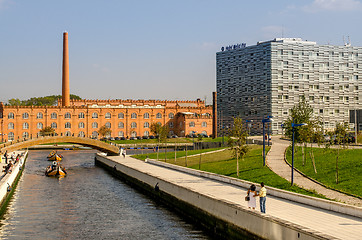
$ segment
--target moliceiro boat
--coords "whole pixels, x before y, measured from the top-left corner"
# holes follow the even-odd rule
[[[64,167],[60,165],[60,163],[55,161],[51,164],[53,165],[48,166],[45,172],[45,175],[48,176],[66,176],[67,173]]]
[[[62,158],[62,155],[58,154],[56,151],[52,151],[47,157],[49,161],[58,161],[62,160],[63,156]]]

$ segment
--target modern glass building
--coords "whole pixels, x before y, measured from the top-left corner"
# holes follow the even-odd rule
[[[250,127],[251,134],[262,134],[261,120],[268,116],[273,116],[273,121],[270,127],[273,134],[282,134],[281,124],[288,118],[290,109],[304,96],[314,110],[314,115],[322,117],[326,131],[334,128],[338,122],[350,122],[350,113],[356,109],[362,109],[361,105],[362,95],[362,47],[354,47],[347,44],[343,46],[319,45],[315,42],[305,41],[299,38],[277,38],[271,41],[259,42],[255,45],[246,47],[245,43],[226,47],[216,54],[216,72],[218,100],[218,130],[222,132],[232,124],[232,117],[239,116],[243,119],[253,121]],[[362,124],[357,121],[360,130],[362,128]],[[354,127],[354,120],[349,126]]]

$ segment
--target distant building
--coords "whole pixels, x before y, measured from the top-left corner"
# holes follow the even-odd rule
[[[350,122],[350,110],[361,109],[362,69],[362,47],[353,47],[348,44],[344,46],[316,45],[316,42],[304,41],[299,38],[277,38],[270,41],[260,42],[252,46],[240,45],[229,46],[216,54],[216,69],[218,117],[218,130],[222,132],[232,124],[232,117],[240,116],[244,120],[253,120],[251,127],[251,134],[262,134],[261,120],[267,116],[273,116],[273,121],[270,127],[274,134],[282,133],[281,124],[287,119],[290,109],[304,96],[314,110],[314,115],[322,117],[324,130],[334,129],[337,122]],[[362,130],[362,122],[357,122]],[[351,121],[351,127],[354,127],[354,121]]]
[[[185,136],[193,132],[197,134],[202,133],[208,135],[212,135],[212,106],[205,106],[205,102],[200,100],[192,101],[171,101],[149,100],[79,100],[75,101],[70,101],[70,106],[62,106],[61,100],[58,106],[5,106],[0,102],[0,111],[4,117],[1,120],[1,133],[4,133],[4,140],[12,140],[20,138],[25,138],[36,137],[41,129],[47,126],[51,126],[59,136],[61,135],[97,138],[99,128],[105,125],[110,128],[112,132],[109,137],[140,137],[153,135],[150,131],[150,125],[155,122],[163,125],[167,124],[169,128],[169,135]]]
[[[38,136],[41,129],[49,126],[54,129],[56,134],[61,135],[98,138],[98,129],[104,125],[111,129],[111,133],[109,137],[140,137],[153,135],[150,130],[151,123],[158,123],[162,125],[168,125],[169,129],[169,136],[185,136],[191,134],[202,134],[209,135],[213,134],[213,110],[212,106],[206,106],[204,101],[198,99],[195,101],[172,101],[148,100],[70,100],[69,79],[68,38],[68,33],[64,33],[63,40],[63,60],[62,83],[62,97],[57,106],[6,106],[0,102],[0,134],[1,132],[0,140],[7,141],[17,140],[22,137],[26,139]]]

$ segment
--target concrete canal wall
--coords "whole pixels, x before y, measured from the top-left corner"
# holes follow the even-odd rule
[[[155,177],[150,173],[145,172],[140,169],[130,167],[120,161],[113,160],[106,156],[96,154],[96,164],[105,168],[115,175],[125,180],[131,185],[136,186],[145,191],[151,196],[160,200],[194,221],[202,225],[212,233],[225,239],[301,239],[305,240],[314,239],[330,239],[330,237],[320,233],[311,231],[293,223],[254,211],[250,211],[246,208],[232,202],[225,201],[206,194],[202,194],[190,188],[185,187],[176,183],[172,183],[159,177]],[[161,188],[156,187],[157,182]]]
[[[14,165],[13,165],[11,173],[8,173],[0,179],[0,215],[2,215],[7,206],[8,203],[16,187],[18,181],[23,171],[25,163],[26,160],[28,155],[28,151],[18,151],[15,153],[19,153],[22,155],[19,161]],[[1,168],[1,175],[3,175],[3,167],[1,167],[6,165],[4,164],[0,164]]]
[[[333,201],[300,194],[279,189],[268,186],[268,195],[276,196],[276,197],[315,207],[331,211],[338,213],[346,214],[352,216],[362,218],[362,208],[338,202]],[[227,183],[245,188],[249,188],[250,185],[255,183],[247,181],[230,177],[220,175],[216,174],[183,167],[155,160],[148,159],[147,162],[158,166],[166,167],[172,169],[190,174],[207,178]],[[257,186],[257,190],[258,192],[261,186]]]

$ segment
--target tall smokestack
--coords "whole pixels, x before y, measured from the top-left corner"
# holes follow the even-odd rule
[[[69,81],[69,63],[68,44],[68,34],[69,33],[65,32],[63,34],[63,56],[62,75],[62,106],[70,106],[70,100]]]

